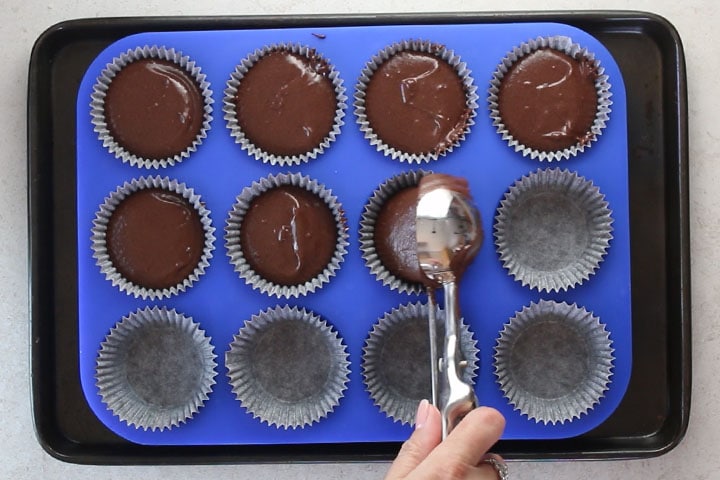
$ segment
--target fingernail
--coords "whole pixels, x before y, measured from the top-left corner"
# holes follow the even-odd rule
[[[415,429],[417,430],[423,427],[427,421],[430,411],[430,405],[428,400],[424,399],[420,402],[417,410],[415,422]]]

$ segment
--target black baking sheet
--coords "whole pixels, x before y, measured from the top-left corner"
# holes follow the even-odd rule
[[[143,446],[130,443],[107,430],[88,409],[78,379],[75,183],[75,92],[88,65],[103,48],[123,36],[146,31],[268,28],[351,25],[487,23],[546,21],[566,23],[583,29],[600,40],[612,53],[623,72],[628,98],[633,344],[633,372],[627,394],[614,414],[599,427],[581,436],[563,440],[523,440],[501,441],[494,450],[511,459],[600,458],[642,457],[663,454],[679,442],[685,432],[689,411],[690,373],[689,261],[687,199],[687,120],[684,64],[681,43],[671,24],[650,14],[621,12],[551,13],[274,17],[143,18],[77,20],[52,27],[35,43],[30,66],[28,124],[33,398],[36,429],[42,446],[57,458],[78,463],[198,463],[284,461],[367,461],[393,458],[399,443],[239,446]]]

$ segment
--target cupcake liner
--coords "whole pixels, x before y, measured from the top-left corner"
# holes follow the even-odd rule
[[[216,361],[211,340],[194,320],[173,310],[154,307],[139,310],[126,316],[112,328],[102,344],[97,356],[95,380],[102,400],[121,421],[137,428],[152,431],[170,429],[184,423],[195,415],[207,400],[214,384]]]
[[[608,121],[612,103],[610,90],[611,86],[600,62],[593,53],[573,42],[571,38],[564,36],[553,36],[551,37],[539,37],[516,47],[503,58],[493,75],[490,85],[488,100],[491,120],[504,141],[517,152],[534,159],[551,162],[570,158],[575,156],[591,146],[600,136]],[[575,59],[583,58],[592,62],[597,73],[595,84],[597,92],[597,111],[595,119],[590,128],[589,135],[574,145],[561,150],[551,151],[538,150],[525,145],[512,136],[504,124],[499,112],[498,93],[503,79],[514,63],[523,57],[540,49],[553,49],[562,52]]]
[[[231,135],[240,147],[256,159],[268,164],[284,166],[302,164],[321,155],[336,139],[340,132],[343,125],[347,99],[343,82],[334,66],[320,55],[315,49],[303,45],[282,43],[268,46],[256,50],[242,61],[235,69],[227,83],[227,87],[224,91],[223,106],[224,117]],[[263,150],[246,137],[237,120],[235,98],[238,93],[238,88],[243,78],[256,62],[269,53],[283,50],[298,55],[327,66],[329,70],[325,76],[330,80],[334,88],[336,97],[336,111],[333,126],[321,143],[308,152],[292,155],[279,155]]]
[[[607,252],[613,232],[611,213],[604,196],[594,184],[572,171],[556,169],[539,170],[517,181],[507,192],[498,209],[494,224],[496,248],[503,266],[517,281],[530,288],[548,292],[566,290],[581,284],[595,273]]]
[[[388,46],[371,58],[362,71],[356,88],[354,106],[358,124],[361,131],[372,146],[385,155],[403,162],[419,164],[436,160],[450,153],[463,141],[473,125],[476,114],[478,95],[470,71],[467,66],[454,51],[429,41],[415,40],[407,40]],[[433,151],[421,153],[408,153],[385,143],[378,135],[372,127],[367,117],[365,104],[367,87],[373,75],[380,65],[401,51],[412,51],[432,54],[449,64],[457,73],[463,84],[466,95],[466,115],[464,119],[464,128],[460,131],[455,132],[455,138],[445,147]]]
[[[166,177],[154,176],[147,176],[126,182],[109,195],[100,206],[93,221],[92,233],[91,238],[93,255],[100,270],[107,280],[111,281],[112,285],[118,287],[120,291],[138,298],[154,300],[176,295],[191,287],[205,272],[211,258],[215,239],[214,233],[215,229],[212,225],[210,214],[200,196],[184,184]],[[150,288],[134,283],[123,276],[113,263],[108,252],[107,241],[107,233],[108,225],[114,211],[122,201],[133,193],[147,188],[158,188],[179,194],[191,204],[199,214],[205,237],[203,252],[199,262],[190,275],[174,286],[162,289]]]
[[[296,174],[286,174],[270,175],[243,189],[230,211],[226,222],[225,233],[225,242],[227,250],[227,254],[234,269],[246,283],[262,293],[282,298],[298,297],[312,293],[330,280],[337,272],[347,253],[348,240],[347,223],[342,207],[338,200],[329,189],[309,177]],[[286,185],[296,186],[308,190],[324,200],[332,212],[337,226],[337,244],[331,260],[321,273],[306,282],[295,285],[282,285],[271,281],[264,278],[251,267],[246,258],[241,245],[241,228],[244,217],[254,199],[263,193],[277,187]]]
[[[610,334],[597,317],[578,305],[541,300],[526,307],[508,322],[501,331],[495,347],[494,366],[497,381],[504,395],[515,409],[537,423],[552,424],[569,422],[587,413],[603,398],[611,380],[614,358]]]
[[[359,229],[360,239],[360,248],[363,259],[371,274],[384,285],[401,293],[419,294],[425,291],[423,284],[411,282],[399,277],[387,269],[379,257],[375,244],[375,224],[384,204],[395,194],[408,187],[414,187],[418,185],[422,177],[433,172],[428,171],[419,170],[400,173],[382,183],[373,193],[364,207]]]
[[[338,334],[330,325],[312,312],[296,307],[278,306],[255,315],[236,334],[226,353],[225,361],[232,390],[240,404],[255,418],[271,426],[287,429],[304,428],[322,420],[337,407],[349,380],[349,363],[346,348]]]
[[[91,120],[99,139],[112,155],[133,166],[158,169],[174,165],[181,162],[195,152],[206,137],[210,127],[213,100],[210,85],[201,69],[188,56],[184,56],[181,52],[161,46],[146,46],[126,51],[109,63],[99,76],[91,94]],[[156,59],[169,61],[175,63],[192,77],[200,90],[203,101],[203,121],[200,130],[192,143],[183,152],[164,158],[146,158],[128,150],[115,139],[109,129],[105,114],[105,99],[109,88],[115,76],[125,67],[132,62],[143,59]]]
[[[375,405],[392,420],[404,424],[414,425],[415,412],[420,401],[431,397],[430,344],[428,329],[428,318],[429,308],[426,303],[408,303],[400,306],[387,313],[375,324],[366,341],[363,350],[362,364],[364,383]],[[462,373],[463,379],[473,385],[478,365],[478,350],[472,333],[467,325],[462,323],[460,327],[460,349],[468,363]],[[436,319],[439,331],[443,331],[444,312],[436,307]]]

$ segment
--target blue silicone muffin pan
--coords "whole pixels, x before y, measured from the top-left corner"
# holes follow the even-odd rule
[[[363,207],[375,188],[388,178],[407,170],[419,168],[467,177],[487,235],[480,252],[461,283],[460,299],[462,312],[478,342],[480,363],[475,387],[481,403],[499,409],[508,420],[503,439],[556,439],[577,436],[598,426],[612,414],[624,396],[630,377],[632,357],[630,242],[626,97],[620,69],[606,48],[592,36],[575,27],[556,23],[408,25],[204,31],[150,32],[125,37],[108,46],[92,61],[80,84],[76,103],[78,308],[80,381],[86,400],[98,419],[114,433],[132,442],[151,445],[313,444],[404,441],[412,429],[394,422],[379,411],[366,392],[361,375],[361,356],[365,339],[378,318],[396,306],[425,297],[397,293],[379,283],[364,265],[359,249],[358,228]],[[256,292],[235,274],[226,254],[222,232],[229,210],[242,189],[261,177],[282,172],[299,172],[321,182],[337,196],[347,215],[350,237],[347,257],[335,277],[315,293],[295,299],[276,299]],[[565,35],[597,56],[610,80],[613,104],[610,119],[597,142],[574,158],[557,162],[538,162],[513,151],[494,130],[487,107],[487,91],[493,71],[509,50],[533,37]],[[204,276],[188,291],[165,300],[145,301],[122,293],[103,277],[92,256],[90,233],[95,213],[105,197],[126,181],[149,175],[167,176],[185,183],[203,197],[217,232],[214,255]],[[443,44],[460,56],[470,69],[479,97],[475,123],[466,139],[452,153],[428,164],[410,165],[385,157],[365,140],[356,123],[352,103],[356,82],[365,63],[385,46],[406,39],[421,39]],[[255,160],[233,142],[221,113],[223,91],[234,67],[253,50],[275,43],[297,43],[313,47],[339,70],[349,100],[340,136],[320,157],[294,167],[274,167]],[[177,49],[195,61],[209,81],[214,101],[211,126],[200,148],[180,164],[158,170],[147,170],[124,164],[108,152],[99,141],[90,120],[90,95],[95,81],[108,62],[126,51],[145,44]],[[300,306],[313,311],[334,326],[348,347],[351,374],[347,389],[337,408],[319,423],[293,430],[278,429],[252,418],[234,397],[227,380],[223,357],[234,334],[255,313],[283,304]],[[204,407],[185,424],[167,431],[149,432],[122,423],[101,401],[94,378],[97,350],[112,326],[124,316],[148,305],[173,308],[198,322],[211,338],[219,361],[217,382]],[[585,415],[564,424],[546,425],[527,418],[512,408],[500,392],[493,373],[493,347],[503,325],[520,309],[542,298],[576,304],[594,313],[607,327],[614,347],[615,362],[609,390],[597,405]],[[562,293],[541,293],[521,286],[502,268],[492,240],[494,218],[500,201],[514,181],[542,167],[573,170],[599,187],[613,213],[613,237],[608,253],[595,275],[581,285]]]

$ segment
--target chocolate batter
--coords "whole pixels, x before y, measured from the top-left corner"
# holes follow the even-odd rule
[[[409,282],[420,283],[427,281],[420,268],[417,256],[417,246],[415,225],[418,196],[418,187],[414,186],[402,189],[387,200],[379,213],[375,223],[374,237],[376,250],[382,263],[392,274]]]
[[[540,49],[518,60],[504,76],[498,92],[498,106],[501,119],[513,137],[525,146],[542,151],[553,151],[562,150],[579,143],[586,144],[592,139],[591,127],[596,117],[598,101],[595,85],[597,71],[592,62],[586,59],[575,60],[566,54],[553,49]]]
[[[190,146],[197,137],[202,127],[204,112],[204,104],[202,95],[196,82],[188,73],[173,62],[155,59],[145,59],[132,62],[126,66],[111,80],[105,99],[104,112],[110,134],[125,150],[142,158],[161,159],[180,154]]]
[[[305,283],[320,274],[327,266],[333,257],[337,241],[337,225],[332,211],[323,199],[303,188],[294,186],[281,186],[265,192],[253,200],[242,222],[240,234],[243,253],[250,267],[262,277],[269,281],[281,285],[296,285]]]
[[[157,188],[138,190],[127,197],[116,207],[109,220],[106,235],[108,252],[111,262],[122,276],[129,281],[139,286],[152,289],[165,289],[179,284],[192,273],[200,261],[203,251],[205,236],[199,213],[188,201],[178,194]]]
[[[452,145],[465,130],[470,113],[466,103],[466,94],[462,81],[453,67],[439,57],[428,53],[409,51],[402,51],[393,56],[378,67],[367,84],[365,104],[368,121],[374,133],[386,144],[406,153],[415,154],[441,153]]]
[[[330,68],[326,61],[311,52],[309,58],[283,50],[277,50],[264,55],[246,73],[239,84],[236,99],[236,114],[238,123],[248,140],[257,147],[271,154],[282,156],[300,155],[311,151],[320,145],[332,130],[336,114],[337,102],[334,86],[329,78]]]

